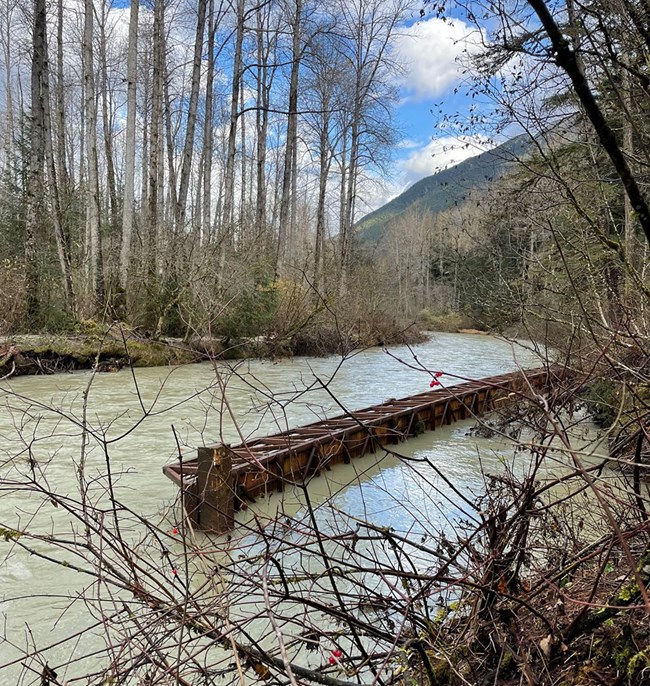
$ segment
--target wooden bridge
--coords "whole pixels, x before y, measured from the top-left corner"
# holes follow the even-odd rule
[[[520,371],[455,385],[387,402],[260,438],[254,438],[235,446],[217,444],[198,448],[197,459],[163,466],[163,472],[183,490],[184,507],[193,527],[222,534],[234,526],[234,513],[246,502],[273,491],[282,491],[286,485],[304,482],[339,463],[348,463],[354,458],[447,424],[495,410],[500,403],[525,398],[548,387],[552,379],[563,375],[562,370],[552,368]]]

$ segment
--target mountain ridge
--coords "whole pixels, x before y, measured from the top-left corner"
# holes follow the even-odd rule
[[[409,210],[420,209],[435,215],[464,201],[469,193],[503,175],[530,147],[530,137],[526,134],[520,134],[491,149],[469,158],[453,166],[419,180],[389,202],[363,217],[356,225],[356,235],[364,243],[379,243],[390,225]]]

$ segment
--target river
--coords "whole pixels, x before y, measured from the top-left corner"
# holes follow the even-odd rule
[[[216,441],[239,442],[240,438],[279,431],[351,409],[427,391],[432,371],[442,371],[445,385],[542,364],[539,354],[531,348],[479,335],[434,334],[428,342],[417,346],[357,352],[345,358],[303,358],[275,361],[252,360],[229,364],[198,364],[175,368],[155,368],[96,375],[89,373],[9,379],[0,385],[0,524],[7,540],[0,537],[0,609],[5,626],[0,631],[0,683],[39,684],[39,661],[17,658],[94,625],[102,599],[93,594],[95,605],[88,598],[93,582],[80,573],[22,550],[10,532],[28,530],[41,536],[29,544],[40,554],[76,563],[62,540],[82,541],[84,533],[66,506],[79,496],[78,467],[83,464],[88,502],[108,518],[111,506],[105,474],[110,463],[116,499],[129,511],[124,537],[135,542],[140,535],[138,517],[156,524],[164,534],[181,534],[176,487],[161,474],[163,464],[177,459],[179,450],[193,458],[197,445]],[[436,523],[442,531],[468,516],[467,506],[448,489],[447,481],[470,498],[483,489],[482,470],[501,469],[507,449],[503,440],[467,438],[469,422],[462,422],[410,440],[397,448],[406,458],[429,459],[436,467],[415,470],[409,462],[384,453],[365,457],[313,481],[309,491],[312,503],[328,503],[321,516],[325,525],[337,511],[351,520],[364,519],[412,536],[427,536],[420,522]],[[244,526],[260,527],[277,520],[278,513],[289,518],[304,512],[304,495],[290,491],[259,503],[238,515],[240,527],[229,547],[256,545]],[[74,660],[103,638],[96,629],[44,653],[52,666],[71,663],[57,669],[59,676],[79,674],[83,667]],[[183,555],[184,549],[171,541],[171,555]],[[430,497],[433,482],[441,495]],[[172,561],[168,573],[179,574]]]

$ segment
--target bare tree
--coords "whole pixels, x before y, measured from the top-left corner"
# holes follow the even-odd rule
[[[45,0],[34,0],[33,10],[31,86],[31,119],[29,175],[27,185],[27,201],[25,235],[26,291],[26,306],[28,321],[35,321],[38,315],[39,299],[38,295],[39,281],[39,271],[37,261],[37,239],[44,209],[43,205],[44,185],[43,180],[45,149],[45,112],[43,84],[47,68],[46,55],[47,36],[46,31],[47,22]]]
[[[150,274],[160,274],[162,269],[163,251],[162,222],[160,205],[161,177],[163,168],[162,151],[163,119],[163,86],[165,69],[164,30],[164,5],[163,0],[155,0],[153,14],[152,57],[151,112],[149,131],[148,197],[148,209],[145,229],[148,235],[148,251],[147,260]]]
[[[390,65],[386,53],[397,24],[402,15],[403,7],[400,3],[378,3],[373,0],[356,0],[339,8],[345,37],[340,48],[346,64],[345,69],[350,85],[347,107],[350,119],[344,124],[345,132],[341,139],[344,145],[340,164],[342,169],[339,243],[340,289],[345,292],[350,260],[352,236],[357,200],[359,177],[365,165],[374,159],[379,146],[373,146],[373,141],[388,131],[380,126],[381,117],[372,115],[379,108],[385,107],[390,98],[389,91],[380,92],[385,83],[381,76]]]
[[[326,231],[328,216],[328,200],[327,189],[337,142],[331,139],[338,134],[335,124],[334,112],[343,107],[339,82],[342,80],[341,57],[332,40],[326,34],[324,39],[316,41],[313,47],[313,56],[308,65],[312,74],[309,84],[312,93],[315,113],[308,118],[316,139],[316,158],[318,162],[318,190],[316,210],[316,225],[314,241],[314,284],[316,292],[321,292],[324,285],[323,263],[324,259]]]
[[[235,215],[235,189],[236,155],[239,110],[238,105],[240,94],[240,84],[243,77],[243,48],[245,28],[245,0],[238,0],[235,9],[235,41],[232,65],[232,75],[230,99],[230,109],[225,163],[224,180],[223,207],[221,215],[220,232],[220,246],[218,272],[218,278],[222,279],[225,266],[226,255],[234,235]]]
[[[120,254],[120,286],[125,292],[128,285],[128,276],[131,257],[131,244],[133,232],[135,187],[136,116],[137,102],[137,59],[139,0],[131,0],[130,8],[127,65],[127,119],[125,137],[124,189],[122,220],[122,236]]]
[[[207,0],[199,0],[197,7],[197,19],[190,90],[190,94],[185,127],[185,139],[182,157],[182,164],[176,210],[176,232],[182,232],[184,224],[194,148],[194,142],[201,75],[201,62],[204,51],[204,40],[207,5]]]
[[[56,137],[57,182],[61,185],[61,191],[65,196],[69,191],[69,178],[66,154],[66,135],[65,118],[66,114],[65,99],[64,56],[64,0],[57,0],[57,16],[56,63],[55,102],[54,109],[55,115],[52,130]]]
[[[0,40],[2,44],[4,61],[5,99],[5,127],[3,144],[4,152],[4,158],[3,162],[5,167],[9,166],[13,157],[14,143],[14,118],[13,87],[12,54],[12,33],[13,15],[15,8],[15,4],[10,2],[6,2],[3,7],[2,26],[2,31],[0,35]]]
[[[45,156],[49,181],[48,188],[52,201],[52,220],[54,228],[55,240],[63,285],[65,306],[68,314],[74,315],[76,311],[76,305],[72,276],[71,251],[69,233],[66,229],[66,224],[61,197],[65,193],[67,184],[65,180],[62,186],[59,185],[58,174],[62,172],[67,180],[67,173],[65,162],[57,164],[54,151],[54,129],[51,115],[49,77],[48,68],[43,72],[42,85],[43,117],[45,144]],[[65,151],[59,150],[59,154]],[[45,48],[47,53],[47,42]],[[46,63],[50,61],[46,59]]]
[[[215,0],[209,0],[207,15],[208,36],[207,41],[207,66],[202,156],[203,192],[203,201],[201,219],[201,245],[209,244],[211,239],[212,211],[212,190],[214,127],[214,83],[216,65],[215,46],[215,35],[218,27],[219,19],[215,14]]]
[[[303,49],[302,45],[303,35],[303,0],[295,0],[289,20],[289,32],[292,37],[291,50],[291,69],[289,85],[287,126],[284,149],[284,159],[278,225],[278,235],[277,256],[275,270],[276,279],[283,275],[288,247],[288,239],[294,233],[291,229],[295,222],[295,212],[291,212],[292,192],[297,172],[296,166],[298,119],[298,89],[301,58]]]
[[[256,206],[255,218],[256,230],[258,235],[265,235],[267,231],[267,144],[269,120],[270,96],[276,69],[274,62],[274,57],[277,43],[277,32],[271,31],[272,3],[258,6],[256,13],[256,40],[257,56],[256,89],[257,102],[256,117]]]
[[[527,0],[537,15],[550,41],[557,65],[566,72],[587,116],[591,122],[602,146],[608,155],[620,178],[630,202],[636,213],[647,240],[650,244],[650,211],[646,199],[608,122],[587,79],[584,69],[573,48],[570,41],[566,38],[543,0]]]
[[[87,170],[86,202],[87,242],[88,247],[89,311],[94,314],[101,311],[103,305],[104,287],[103,266],[100,231],[100,198],[98,160],[96,141],[97,137],[97,119],[93,40],[94,36],[94,3],[90,0],[84,1],[83,59],[84,91],[84,102],[86,134]]]

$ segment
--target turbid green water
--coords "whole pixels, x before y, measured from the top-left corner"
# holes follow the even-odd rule
[[[432,370],[443,370],[446,384],[503,373],[521,366],[539,366],[540,358],[528,349],[484,336],[437,334],[426,344],[389,351],[369,350],[342,358],[305,358],[272,362],[255,360],[226,365],[201,364],[171,369],[157,368],[98,375],[88,373],[7,380],[0,386],[0,527],[6,530],[31,531],[68,540],[81,540],[84,532],[63,506],[56,507],[44,490],[79,499],[78,467],[83,463],[89,501],[110,516],[110,500],[106,488],[106,470],[110,463],[116,499],[140,516],[161,524],[161,530],[168,533],[178,524],[177,489],[160,471],[165,463],[177,459],[179,449],[190,458],[199,444],[216,441],[239,442],[244,437],[273,432],[379,402],[428,390]],[[467,506],[456,498],[440,475],[472,498],[484,488],[482,470],[502,469],[504,442],[466,437],[469,421],[420,436],[398,447],[400,455],[430,460],[435,467],[420,462],[414,465],[386,453],[368,456],[315,480],[309,488],[313,503],[328,503],[319,515],[325,527],[334,510],[420,537],[423,521],[445,530],[467,514]],[[38,674],[13,663],[19,656],[95,624],[98,604],[87,599],[96,592],[89,577],[22,551],[9,536],[0,540],[0,610],[4,624],[0,635],[0,683],[38,683]],[[304,497],[290,490],[262,501],[238,516],[241,523],[271,522],[281,513],[291,517],[304,511]],[[51,665],[61,665],[102,642],[102,631],[96,628],[75,642],[52,648],[46,655]],[[68,551],[53,547],[51,541],[30,542],[36,550],[66,560]],[[129,515],[123,536],[130,541],[139,538],[138,524]],[[252,545],[242,527],[227,547]],[[83,673],[84,667],[73,663],[58,674]]]

